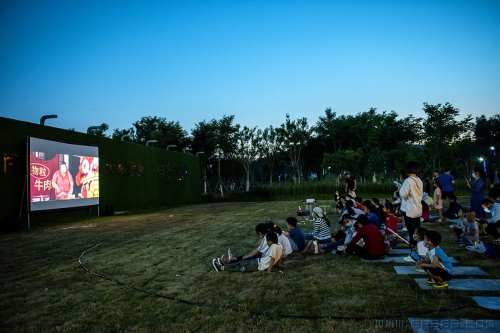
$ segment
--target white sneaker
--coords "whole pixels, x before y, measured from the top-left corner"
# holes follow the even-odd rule
[[[408,257],[404,257],[404,261],[409,262],[415,262],[415,260],[410,256],[406,256]]]
[[[416,267],[415,270],[416,272],[420,272],[425,273],[425,270],[421,267]]]
[[[404,231],[408,231],[406,227],[405,227],[400,230]]]

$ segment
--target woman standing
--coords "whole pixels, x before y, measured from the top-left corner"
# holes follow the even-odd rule
[[[470,210],[476,212],[476,218],[484,218],[485,215],[482,206],[482,202],[484,198],[484,195],[486,187],[486,181],[485,174],[480,167],[474,167],[473,171],[472,176],[475,180],[471,185],[471,180],[467,180],[467,185],[470,189],[471,193],[470,204]]]
[[[406,227],[410,236],[410,247],[415,247],[417,243],[412,236],[414,234],[416,227],[420,226],[420,219],[422,215],[422,205],[421,203],[423,195],[423,183],[418,176],[422,170],[418,161],[409,161],[406,166],[406,171],[408,176],[404,181],[399,191],[400,196],[402,200],[402,210],[405,206],[405,212],[404,219]]]

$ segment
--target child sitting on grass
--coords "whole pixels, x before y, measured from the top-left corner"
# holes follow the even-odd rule
[[[424,270],[430,277],[427,281],[428,284],[432,284],[436,288],[443,288],[448,287],[448,282],[454,274],[451,262],[445,252],[439,247],[442,237],[437,231],[429,230],[424,235],[425,244],[429,250],[426,258],[417,262],[415,267],[422,267]]]
[[[282,258],[284,258],[293,252],[291,244],[289,240],[283,233],[283,232],[279,226],[278,226],[273,222],[269,220],[266,224],[267,228],[268,228],[269,232],[273,232],[277,234],[278,236],[278,244],[280,244],[282,248]]]
[[[475,246],[479,240],[479,234],[478,225],[476,221],[476,214],[473,210],[467,214],[467,225],[460,237],[461,240],[463,244],[460,246]]]
[[[425,259],[426,255],[427,255],[428,249],[425,245],[425,232],[427,232],[427,229],[423,227],[417,227],[412,238],[418,242],[416,246],[412,248],[412,251],[409,257],[404,258],[405,261],[414,262]],[[416,272],[425,272],[422,267],[416,267]]]
[[[398,233],[398,224],[399,220],[394,214],[392,211],[393,209],[393,205],[389,202],[384,202],[383,211],[385,214],[385,228],[386,226],[385,235],[385,240],[389,241],[391,246],[391,248],[395,248],[397,244],[397,238],[396,234]],[[392,230],[395,233],[391,233]],[[387,230],[390,229],[391,231]]]
[[[220,260],[214,259],[211,261],[213,266],[217,272],[226,271],[238,271],[242,272],[261,271],[267,270],[268,273],[271,273],[274,266],[281,264],[282,248],[278,243],[278,236],[275,232],[271,232],[266,235],[266,239],[268,248],[262,258],[241,261],[224,265],[220,264]]]
[[[293,252],[297,252],[302,251],[305,247],[305,240],[304,235],[300,228],[301,227],[297,227],[297,219],[293,217],[290,217],[286,219],[286,220],[288,228],[288,231],[284,231],[283,234],[288,238],[292,248]]]
[[[462,242],[461,237],[465,228],[467,227],[467,213],[468,213],[467,209],[463,208],[461,209],[460,209],[457,215],[458,215],[458,223],[456,224],[451,225],[451,227],[457,237],[457,241],[456,239],[455,242],[460,243]]]
[[[269,232],[267,225],[263,223],[256,224],[255,231],[256,233],[261,239],[257,248],[245,255],[236,256],[229,247],[228,251],[228,255],[227,259],[223,254],[220,259],[221,264],[227,264],[233,262],[233,263],[238,261],[250,259],[256,259],[262,257],[265,252],[267,251],[268,247],[266,237]]]

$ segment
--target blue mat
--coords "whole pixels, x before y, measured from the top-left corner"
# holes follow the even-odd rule
[[[445,222],[449,223],[453,223],[457,224],[461,221],[458,219],[445,220],[443,217],[443,223]],[[430,215],[429,217],[429,221],[434,221],[438,219],[439,217],[440,216]]]
[[[488,275],[485,271],[478,267],[464,267],[456,266],[458,267],[453,267],[453,268],[455,275],[471,275],[475,276],[478,275]],[[415,274],[422,275],[427,275],[427,273],[423,272],[419,272],[415,271],[415,267],[413,266],[394,266],[395,271],[399,275],[411,275]]]
[[[457,290],[466,290],[489,291],[500,291],[500,279],[453,279],[448,282],[449,286],[442,289]],[[426,283],[427,278],[416,278],[415,280],[421,289],[428,290],[433,290],[437,289],[431,285]]]
[[[365,262],[378,262],[376,263],[384,262],[388,262],[405,263],[409,264],[414,265],[414,263],[404,261],[404,256],[388,256],[383,259],[377,260],[365,260],[363,259],[360,261]],[[449,257],[450,261],[454,264],[458,263],[458,261],[452,257]]]
[[[480,306],[487,309],[494,310],[500,310],[500,297],[490,296],[473,296],[472,299]]]

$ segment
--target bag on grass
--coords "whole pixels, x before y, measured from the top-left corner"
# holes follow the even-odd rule
[[[481,253],[485,253],[486,251],[486,249],[482,241],[478,241],[478,244],[474,246],[467,246],[466,249],[473,252]]]

